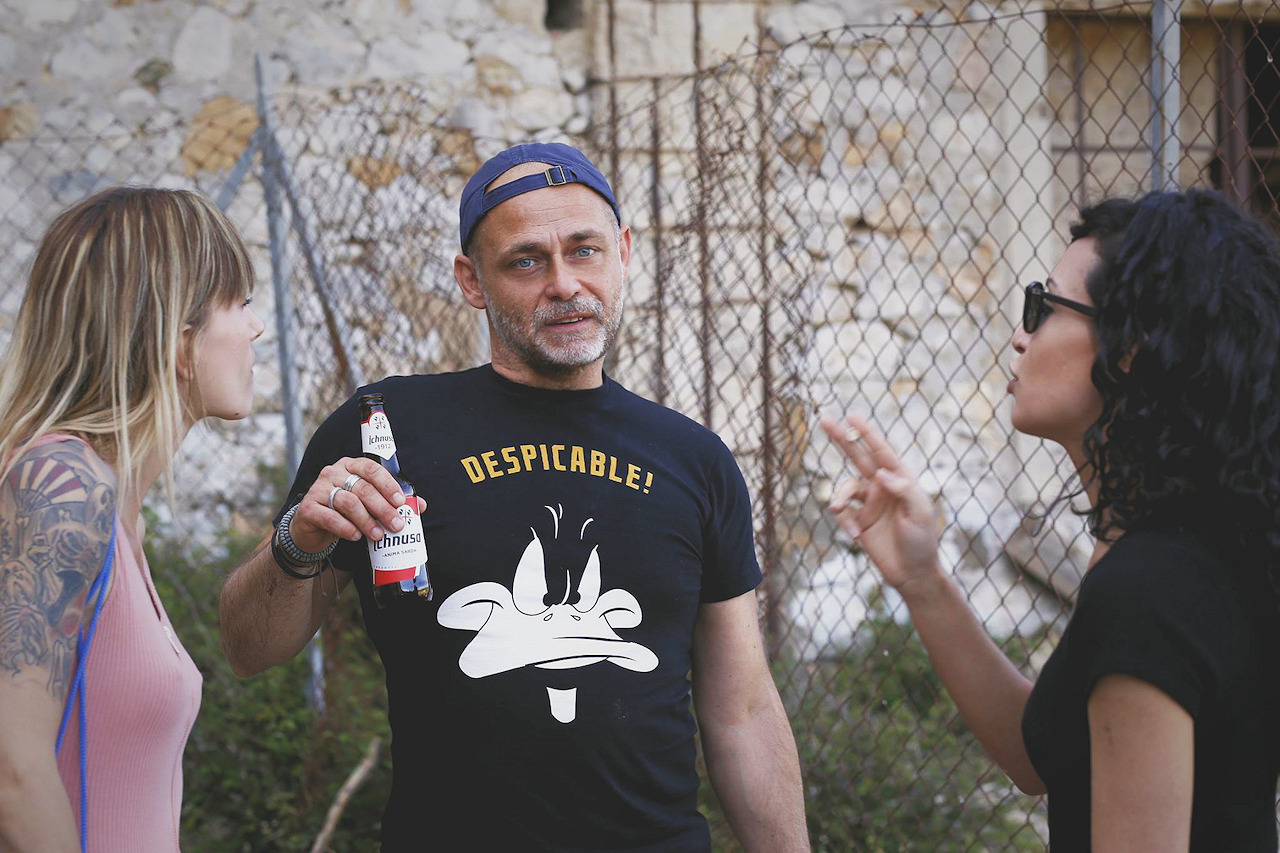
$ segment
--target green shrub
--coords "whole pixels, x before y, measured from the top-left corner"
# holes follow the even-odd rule
[[[236,677],[223,659],[218,640],[215,605],[224,576],[254,548],[266,530],[250,535],[227,533],[221,554],[177,545],[175,539],[153,535],[148,554],[156,584],[179,634],[205,678],[203,704],[186,750],[182,847],[188,853],[244,853],[309,850],[335,794],[376,735],[384,744],[377,767],[348,804],[329,849],[346,853],[376,850],[380,817],[391,787],[385,688],[381,665],[363,629],[357,597],[348,589],[323,629],[327,715],[320,719],[306,704],[308,666],[305,656],[247,680]],[[882,616],[863,625],[855,648],[839,660],[774,662],[796,736],[805,781],[807,818],[814,851],[1042,851],[1045,845],[1024,820],[1036,801],[1015,795],[958,716],[913,631]],[[702,785],[702,807],[711,824],[715,851],[738,850],[709,785]]]
[[[810,836],[814,851],[894,853],[901,851],[1043,851],[1045,844],[1025,821],[1036,800],[1012,793],[1007,777],[995,767],[959,717],[913,630],[881,617],[862,626],[856,648],[840,659],[803,663],[780,661],[774,667],[778,684],[796,686],[783,691],[800,755]],[[714,849],[726,852],[738,849],[709,787],[704,785],[703,807],[712,825]]]
[[[373,736],[383,742],[378,765],[348,804],[329,847],[336,851],[376,851],[381,814],[391,787],[385,690],[381,665],[361,623],[357,597],[347,589],[321,632],[326,661],[326,714],[322,719],[307,706],[309,667],[304,654],[288,664],[247,679],[239,679],[228,667],[219,648],[215,603],[224,577],[255,547],[261,535],[227,534],[222,555],[176,545],[172,539],[152,537],[148,557],[156,584],[177,631],[204,677],[203,704],[185,752],[182,845],[187,853],[244,853],[309,850],[343,781],[362,758]]]

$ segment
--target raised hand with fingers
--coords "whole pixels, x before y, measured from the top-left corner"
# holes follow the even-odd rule
[[[838,485],[829,504],[842,528],[861,544],[888,583],[901,594],[917,630],[939,674],[962,715],[987,750],[1023,791],[1042,794],[1045,786],[1032,767],[1021,737],[1020,720],[1032,685],[991,640],[970,609],[964,594],[938,563],[938,522],[929,498],[886,441],[865,419],[851,414],[841,420],[823,418],[822,427],[855,466],[858,475]]]
[[[900,590],[914,580],[935,575],[937,571],[938,534],[932,504],[916,480],[905,468],[885,439],[863,417],[848,415],[842,420],[823,418],[821,424],[828,436],[855,466],[857,475],[840,482],[834,490],[829,507],[843,530],[860,543],[879,569],[889,585]]]
[[[324,468],[299,505],[292,521],[292,538],[302,550],[319,552],[337,538],[358,540],[364,536],[379,540],[387,531],[397,532],[403,525],[395,509],[406,501],[394,479],[382,466],[366,458],[343,458]],[[420,510],[425,506],[420,497],[416,498]]]

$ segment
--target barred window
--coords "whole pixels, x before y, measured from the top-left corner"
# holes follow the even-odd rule
[[[1045,39],[1049,53],[1046,94],[1052,114],[1050,146],[1054,164],[1053,204],[1066,212],[1057,228],[1062,234],[1073,210],[1106,196],[1139,194],[1151,186],[1151,37],[1148,19],[1074,12],[1050,16]],[[1237,15],[1231,18],[1183,19],[1180,69],[1179,186],[1212,185],[1280,224],[1276,211],[1280,186],[1280,23],[1255,22]]]
[[[1280,50],[1280,25],[1237,22],[1225,24],[1221,32],[1220,73],[1223,84],[1219,117],[1220,151],[1215,167],[1215,183],[1238,200],[1280,225],[1275,203],[1280,196],[1280,98],[1280,70],[1275,62]]]
[[[1046,37],[1049,54],[1046,94],[1053,115],[1050,148],[1054,163],[1054,203],[1070,217],[1079,207],[1112,195],[1135,195],[1150,188],[1152,171],[1151,140],[1152,102],[1150,78],[1152,47],[1149,19],[1134,17],[1108,17],[1096,13],[1054,15],[1049,18]],[[1220,184],[1215,178],[1214,164],[1219,152],[1214,117],[1220,105],[1219,30],[1212,22],[1183,19],[1180,70],[1182,108],[1178,127],[1181,152],[1178,181],[1181,186]]]

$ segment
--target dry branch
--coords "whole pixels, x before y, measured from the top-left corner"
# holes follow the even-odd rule
[[[322,829],[311,848],[309,853],[325,853],[328,843],[336,828],[341,815],[353,794],[365,780],[375,765],[381,745],[381,738],[373,737],[363,758],[350,774],[341,787],[329,809]]]

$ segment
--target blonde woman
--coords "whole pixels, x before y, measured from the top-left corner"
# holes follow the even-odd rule
[[[113,562],[86,667],[87,842],[94,853],[178,850],[182,751],[200,705],[201,675],[177,638],[151,580],[142,545],[141,502],[162,474],[171,486],[171,460],[190,427],[203,417],[244,418],[253,407],[253,343],[264,327],[248,305],[254,275],[244,244],[224,214],[192,192],[118,187],[91,196],[57,216],[39,247],[8,350],[0,363],[0,741],[0,850],[75,851],[82,845],[78,716],[73,714],[56,760],[54,746],[76,665],[77,636],[91,623],[87,594],[111,551]]]

